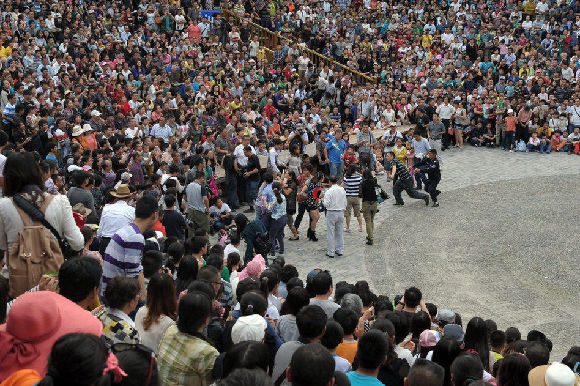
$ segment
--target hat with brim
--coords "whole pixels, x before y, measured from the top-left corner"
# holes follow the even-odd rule
[[[116,190],[110,193],[113,197],[120,198],[126,198],[130,197],[131,193],[129,188],[127,184],[120,184]]]
[[[87,218],[85,217],[89,216],[92,211],[92,210],[85,207],[83,203],[78,203],[72,207],[72,209],[73,211],[78,213],[84,217]]]
[[[25,293],[17,298],[10,310],[6,323],[0,326],[0,380],[4,380],[10,375],[22,369],[34,369],[43,377],[47,370],[47,359],[55,341],[64,335],[71,333],[86,333],[101,336],[103,327],[99,320],[76,304],[64,297],[56,293],[47,291]]]
[[[82,128],[83,128],[83,132],[88,132],[93,131],[92,126],[91,128],[90,124],[84,124]]]
[[[72,132],[72,136],[74,137],[82,135],[84,131],[83,132],[83,128],[79,125],[75,125],[73,128]]]

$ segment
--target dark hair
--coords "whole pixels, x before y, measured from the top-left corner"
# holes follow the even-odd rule
[[[580,346],[574,346],[570,348],[570,349],[567,353],[567,355],[562,359],[561,363],[562,363],[567,366],[572,370],[576,363],[580,361]]]
[[[176,197],[172,194],[166,194],[164,198],[165,205],[168,209],[169,208],[175,205],[176,201]]]
[[[310,298],[308,292],[303,288],[296,287],[291,289],[288,293],[286,300],[282,305],[280,312],[280,315],[290,314],[295,316],[301,309],[309,304]]]
[[[267,346],[254,341],[245,341],[234,345],[226,352],[223,361],[222,377],[224,378],[228,376],[236,369],[261,369],[268,372],[270,357]]]
[[[166,252],[168,256],[167,266],[172,270],[179,264],[185,253],[184,245],[179,241],[173,241],[168,247]]]
[[[159,271],[162,267],[163,261],[163,255],[160,251],[154,250],[147,250],[143,255],[142,261],[143,271],[143,276],[146,278],[150,278],[154,274]]]
[[[177,268],[176,292],[179,294],[188,287],[191,282],[197,279],[198,271],[199,268],[197,259],[192,256],[186,256],[181,259],[179,266]]]
[[[342,326],[335,321],[331,320],[327,322],[326,327],[324,334],[321,338],[320,343],[325,347],[330,350],[334,349],[343,341],[344,333]]]
[[[277,181],[272,183],[272,189],[275,195],[277,203],[280,204],[283,202],[282,193],[281,195],[282,186],[280,182]]]
[[[395,343],[398,344],[402,342],[405,338],[409,332],[407,318],[399,313],[395,312],[386,312],[384,317],[392,322],[395,328]]]
[[[356,355],[359,361],[360,368],[371,370],[377,369],[384,361],[389,351],[389,347],[390,343],[384,334],[384,333],[378,330],[369,330],[368,332],[364,333],[358,342],[357,351]]]
[[[493,331],[494,331],[498,330],[497,325],[497,323],[491,319],[486,319],[485,322],[488,332],[489,337],[490,335]]]
[[[200,292],[190,292],[180,298],[178,312],[177,326],[180,332],[198,337],[200,337],[199,331],[205,324],[208,318],[210,317],[212,308],[212,302],[210,298],[207,294]]]
[[[479,357],[470,353],[462,353],[451,363],[450,371],[453,376],[453,386],[466,386],[474,381],[481,380],[483,376],[483,366]]]
[[[505,330],[506,337],[506,342],[507,344],[511,344],[511,343],[521,339],[521,334],[519,330],[515,327],[510,327]]]
[[[383,295],[379,295],[374,303],[374,307],[375,315],[377,318],[382,317],[384,317],[386,311],[387,312],[394,311],[393,304],[391,301],[387,296]]]
[[[417,307],[422,299],[422,294],[420,290],[415,287],[411,287],[404,291],[404,299],[405,305],[406,307],[415,308]]]
[[[287,283],[290,279],[295,277],[299,277],[299,274],[297,268],[293,265],[289,264],[283,266],[280,275],[280,281],[284,283]]]
[[[122,378],[122,380],[119,384],[114,382],[114,375],[111,371],[108,374],[112,384],[118,384],[122,386],[141,386],[143,385],[156,386],[160,385],[157,367],[157,363],[154,357],[154,353],[146,350],[137,346],[131,346],[130,348],[119,352],[115,352],[115,355],[118,359],[119,363],[119,367],[123,369],[127,374],[127,376]]]
[[[52,347],[48,360],[48,370],[45,377],[37,384],[41,386],[56,385],[72,385],[87,386],[99,384],[102,377],[108,355],[108,350],[104,342],[101,338],[91,334],[79,333],[71,333],[62,336],[56,341]]]
[[[207,241],[204,237],[198,236],[194,236],[191,241],[191,253],[197,254],[200,253],[203,248],[207,245]]]
[[[430,329],[431,325],[431,320],[428,313],[422,311],[415,313],[411,322],[411,332],[413,336],[413,339],[419,339],[420,334],[425,330]]]
[[[437,314],[438,309],[436,305],[432,303],[425,303],[425,307],[426,307],[428,312],[431,317],[435,317]]]
[[[501,363],[497,375],[497,386],[528,386],[528,374],[532,368],[529,360],[525,356],[518,354],[509,354],[501,360]]]
[[[546,341],[546,337],[545,334],[537,330],[530,330],[527,335],[527,339],[525,339],[529,342],[537,341],[544,342]]]
[[[336,301],[339,305],[342,301],[342,299],[346,294],[350,293],[354,294],[355,292],[355,286],[352,284],[350,284],[345,281],[341,281],[336,283],[334,295],[335,303]]]
[[[314,305],[309,305],[302,308],[296,315],[296,322],[299,334],[302,338],[310,340],[318,337],[323,334],[327,320],[327,316],[324,310],[320,306]]]
[[[27,152],[23,153],[19,152],[13,152],[8,155],[4,169],[4,188],[3,192],[5,197],[11,197],[16,194],[24,192],[25,187],[29,185],[35,186],[44,191],[44,183],[41,171],[32,153]]]
[[[227,268],[230,275],[233,273],[233,267],[239,263],[241,261],[240,256],[238,252],[230,252],[227,257]]]
[[[187,288],[187,292],[189,293],[196,292],[200,292],[206,294],[210,299],[214,299],[216,295],[216,294],[211,284],[199,280],[195,280],[191,282]]]
[[[261,290],[264,292],[266,296],[271,293],[274,289],[279,283],[279,274],[272,269],[270,268],[263,271],[260,275]]]
[[[301,279],[297,277],[292,277],[286,284],[286,288],[288,292],[297,287],[306,289],[304,287],[304,283]],[[309,297],[310,297],[310,294],[306,291]]]
[[[131,301],[136,298],[140,291],[139,284],[136,278],[121,276],[115,276],[107,285],[104,294],[107,306],[116,309],[121,309]]]
[[[219,273],[219,272],[215,267],[206,265],[206,266],[201,267],[201,268],[198,273],[197,278],[199,280],[206,282],[210,284],[214,281]]]
[[[217,382],[217,386],[272,386],[273,382],[266,372],[259,369],[250,370],[246,369],[235,369],[228,377],[221,380]]]
[[[147,219],[154,215],[154,214],[158,212],[158,206],[157,202],[155,198],[149,195],[145,195],[137,201],[135,207],[135,217],[139,219]]]
[[[148,330],[151,325],[158,322],[160,316],[165,315],[173,319],[177,318],[177,305],[175,287],[175,283],[172,277],[166,273],[155,273],[150,280],[147,289],[147,298],[146,302],[147,308],[147,313],[142,322],[144,330]]]
[[[452,363],[457,356],[461,353],[461,349],[459,344],[456,339],[450,336],[443,336],[435,346],[433,350],[432,361],[438,364],[443,367],[445,371],[445,375],[443,383],[444,386],[451,386],[450,372],[450,368]]]
[[[359,319],[359,315],[356,314],[353,310],[344,308],[340,308],[335,311],[333,315],[333,319],[341,325],[344,331],[344,335],[352,335],[355,331],[358,324]]]
[[[443,386],[446,375],[444,368],[440,365],[436,363],[423,358],[417,358],[410,369],[407,378],[408,386]]]
[[[8,142],[9,137],[8,136],[6,132],[2,130],[0,130],[0,146],[5,146]]]
[[[293,386],[326,386],[333,377],[335,369],[335,363],[334,359],[328,350],[320,344],[306,344],[296,350],[291,359],[290,368],[291,381]]]
[[[506,341],[506,336],[504,332],[500,330],[495,330],[490,333],[490,337],[489,337],[491,349],[496,348],[500,349],[505,345]]]
[[[238,285],[236,289],[236,297],[239,303],[240,300],[241,302],[241,297],[247,292],[254,291],[252,290],[259,291],[260,289],[260,283],[258,279],[253,277],[249,277],[239,281]]]
[[[539,366],[548,364],[550,356],[550,351],[546,345],[542,342],[530,342],[526,349],[525,356],[527,357],[532,368]]]
[[[315,295],[323,295],[327,294],[332,287],[332,278],[330,274],[326,271],[321,271],[312,278],[311,283],[311,287]]]
[[[100,286],[101,278],[103,270],[100,264],[96,259],[89,257],[80,257],[67,260],[61,266],[58,273],[59,289],[60,294],[73,302],[78,303],[87,298],[92,291]]]
[[[268,302],[266,298],[260,293],[256,291],[246,292],[241,298],[240,307],[243,316],[247,316],[251,315],[256,314],[263,316],[266,311],[268,307]]]
[[[464,349],[467,350],[471,349],[477,352],[483,366],[487,372],[489,369],[489,350],[490,352],[487,330],[487,326],[481,317],[474,317],[469,322],[466,328],[464,339],[465,344]]]

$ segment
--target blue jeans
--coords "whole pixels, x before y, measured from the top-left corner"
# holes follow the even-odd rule
[[[278,219],[270,218],[270,222],[269,239],[272,245],[272,248],[270,252],[271,255],[275,255],[277,249],[279,254],[284,254],[284,229],[287,222],[287,215],[284,215]]]
[[[234,175],[226,176],[227,190],[227,202],[230,207],[230,209],[234,210],[238,207],[237,198],[236,200],[237,182],[237,177],[234,173]]]
[[[551,151],[551,142],[548,140],[544,141],[541,141],[539,147],[540,153],[547,152],[545,153],[550,153]]]
[[[246,197],[248,205],[252,208],[254,207],[255,201],[256,199],[259,182],[259,181],[246,180]]]
[[[330,166],[330,177],[334,176],[335,177],[338,179],[342,178],[343,164],[342,162],[340,163],[330,163],[329,168]]]

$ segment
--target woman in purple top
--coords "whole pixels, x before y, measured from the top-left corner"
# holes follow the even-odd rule
[[[130,169],[129,171],[132,175],[131,179],[131,183],[135,185],[144,185],[144,174],[141,162],[143,161],[143,156],[141,152],[137,152],[133,154],[132,161],[130,165]]]

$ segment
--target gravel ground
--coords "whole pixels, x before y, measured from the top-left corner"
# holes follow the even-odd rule
[[[300,227],[301,241],[286,242],[286,261],[297,266],[302,278],[313,268],[330,269],[335,282],[342,280],[350,281],[367,280],[376,293],[392,297],[412,285],[421,288],[427,300],[460,313],[466,323],[473,316],[495,319],[501,329],[516,325],[525,334],[535,328],[545,332],[554,344],[552,360],[560,360],[572,345],[580,345],[580,304],[577,299],[580,289],[578,259],[580,240],[580,157],[562,154],[540,155],[533,153],[509,153],[496,150],[466,148],[463,152],[453,151],[443,153],[443,176],[439,208],[426,207],[422,201],[412,200],[402,193],[407,205],[401,208],[393,207],[393,198],[378,206],[380,211],[375,219],[375,246],[364,245],[365,232],[359,234],[355,219],[351,225],[352,232],[345,235],[345,255],[334,259],[326,258],[326,229],[324,215],[319,221],[317,231],[320,241],[315,244],[306,240],[307,216]],[[378,181],[391,195],[391,186],[383,175]]]
[[[367,274],[377,292],[391,295],[402,292],[407,286],[414,285],[422,289],[426,299],[441,307],[450,308],[461,314],[465,323],[473,316],[494,319],[501,329],[516,325],[524,335],[531,329],[542,330],[554,343],[552,360],[560,360],[571,346],[580,344],[580,317],[578,297],[580,287],[578,261],[580,200],[580,181],[575,177],[544,177],[526,181],[503,181],[464,188],[441,196],[442,205],[439,210],[416,204],[405,206],[403,215],[398,211],[385,218],[376,238],[382,240],[384,247],[372,249],[364,254]]]

